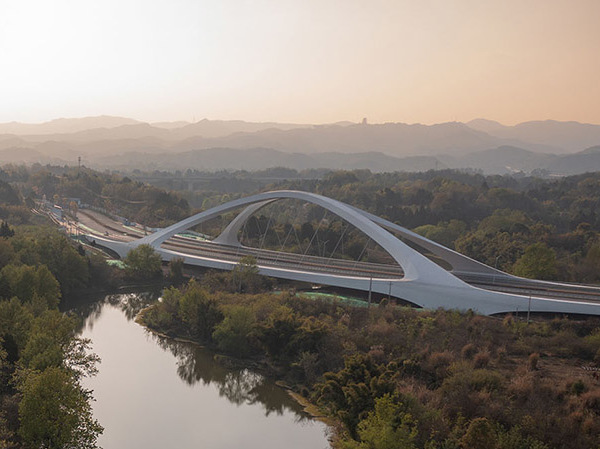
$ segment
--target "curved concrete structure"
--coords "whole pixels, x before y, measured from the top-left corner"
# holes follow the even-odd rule
[[[452,266],[452,272],[493,275],[494,276],[513,277],[513,276],[479,262],[441,245],[394,223],[352,206],[347,205],[357,213],[363,215],[375,223],[387,229],[398,233],[403,237],[439,257]],[[238,234],[248,219],[260,209],[270,204],[273,200],[250,205],[234,218],[221,234],[214,242],[235,246],[240,245],[238,238]]]
[[[390,229],[442,258],[452,265],[455,272],[471,273],[492,276],[513,277],[466,257],[388,221],[333,199],[307,192],[282,190],[262,193],[232,201],[205,211],[143,238],[129,242],[117,242],[101,237],[93,237],[99,244],[114,250],[123,257],[133,248],[141,244],[149,244],[167,260],[181,256],[187,264],[223,269],[232,269],[236,263],[217,257],[197,256],[162,248],[161,244],[170,238],[196,225],[238,208],[245,207],[213,243],[217,246],[222,245],[241,247],[237,237],[239,231],[252,214],[271,202],[282,199],[297,199],[321,206],[359,229],[386,250],[403,269],[405,277],[398,279],[369,278],[303,270],[300,265],[294,268],[259,265],[260,272],[265,275],[289,279],[375,292],[400,298],[426,308],[472,309],[480,313],[489,314],[530,310],[537,312],[579,313],[600,315],[600,304],[588,301],[554,299],[488,290],[472,286],[447,271],[407,245],[385,229]]]

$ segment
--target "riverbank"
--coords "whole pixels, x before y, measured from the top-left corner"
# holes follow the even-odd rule
[[[329,447],[325,425],[304,414],[301,407],[282,389],[269,379],[254,370],[229,368],[216,361],[212,352],[197,345],[158,336],[135,323],[131,310],[140,311],[139,305],[157,299],[152,293],[109,295],[94,308],[92,313],[86,316],[80,337],[90,339],[94,350],[102,360],[96,378],[86,379],[84,387],[94,391],[94,415],[105,428],[105,433],[99,441],[99,446],[117,449],[135,449],[177,446],[179,448],[207,447],[263,449],[278,449],[282,447],[297,449]]]
[[[214,345],[208,344],[189,337],[185,337],[172,333],[165,333],[148,325],[144,320],[144,314],[150,310],[155,305],[149,305],[139,311],[134,320],[139,325],[156,336],[167,340],[194,345],[199,348],[206,349],[212,352],[214,361],[228,369],[249,369],[273,380],[276,385],[286,391],[291,398],[302,407],[303,412],[315,419],[327,425],[330,431],[328,438],[332,449],[339,447],[342,425],[340,421],[328,416],[316,405],[310,402],[309,399],[299,393],[295,388],[284,381],[281,375],[281,369],[274,369],[273,365],[269,364],[266,357],[258,358],[239,358],[222,352],[218,352],[218,348]]]
[[[285,385],[313,416],[328,419],[336,430],[336,446],[354,449],[368,443],[372,447],[389,447],[376,442],[384,437],[415,448],[447,446],[479,448],[466,443],[477,426],[484,425],[489,431],[490,447],[505,448],[502,442],[512,439],[525,449],[556,447],[574,448],[593,447],[600,434],[600,410],[594,405],[600,396],[600,382],[580,366],[596,366],[600,361],[600,329],[598,320],[557,319],[526,323],[508,315],[502,319],[480,316],[470,312],[417,310],[384,304],[369,309],[353,307],[330,298],[314,299],[283,293],[242,294],[205,291],[199,283],[193,282],[179,289],[166,289],[161,302],[145,309],[139,318],[143,325],[170,338],[175,337],[201,344],[218,352],[217,359],[229,366],[250,366]],[[562,422],[561,426],[535,428],[527,423],[534,422]],[[582,420],[572,420],[575,409]]]

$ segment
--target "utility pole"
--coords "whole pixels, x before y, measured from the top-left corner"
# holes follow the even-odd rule
[[[527,324],[531,323],[530,322],[530,318],[531,304],[531,295],[529,295],[528,305],[527,320]]]
[[[373,279],[371,274],[370,279],[369,285],[368,302],[368,308],[370,308],[372,299],[372,283]]]

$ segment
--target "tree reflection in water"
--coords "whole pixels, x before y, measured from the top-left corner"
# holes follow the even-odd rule
[[[266,417],[273,413],[280,415],[287,411],[294,413],[294,420],[299,423],[313,419],[303,411],[303,407],[290,397],[284,389],[278,386],[271,380],[259,374],[247,369],[235,369],[227,368],[214,359],[214,355],[211,351],[194,344],[174,340],[148,332],[156,343],[164,350],[170,351],[177,358],[177,372],[180,378],[191,386],[201,381],[204,385],[213,384],[217,386],[220,395],[236,405],[246,404],[251,405],[259,404],[264,407]],[[93,328],[94,323],[101,316],[103,308],[106,304],[119,308],[125,315],[128,321],[133,320],[140,310],[158,300],[161,292],[137,292],[131,293],[107,295],[101,300],[93,300],[86,304],[78,306],[76,310],[86,324],[89,329]]]
[[[310,421],[311,417],[303,411],[303,407],[291,398],[286,391],[264,376],[247,369],[231,369],[225,367],[214,359],[214,355],[211,351],[193,344],[174,340],[153,334],[151,334],[159,346],[165,350],[169,350],[177,358],[177,373],[189,386],[201,381],[205,385],[213,384],[217,386],[220,395],[236,405],[246,404],[250,405],[259,404],[264,407],[266,417],[273,413],[280,415],[287,411],[295,413],[295,422]]]
[[[115,294],[97,297],[91,297],[88,301],[80,300],[75,304],[66,304],[65,308],[81,317],[81,324],[85,324],[89,330],[93,329],[94,324],[100,317],[105,304],[109,304],[118,308],[124,313],[128,321],[133,320],[140,310],[158,300],[160,296],[160,292],[156,291],[140,292],[119,294]]]

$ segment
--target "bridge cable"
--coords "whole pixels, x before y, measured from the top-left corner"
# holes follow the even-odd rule
[[[271,210],[271,212],[269,216],[269,218],[266,225],[265,232],[263,236],[262,241],[259,239],[259,250],[262,249],[263,246],[266,240],[267,234],[272,217],[273,213],[273,210]]]
[[[354,266],[353,267],[355,268],[357,263],[360,261],[363,255],[367,248],[367,247],[371,240],[371,237],[369,237],[359,256],[355,262]]]
[[[314,234],[309,242],[309,244],[301,259],[301,262],[304,258],[304,256],[306,256],[311,246],[313,241],[317,235],[317,234],[322,222],[323,222],[327,213],[327,210],[325,210],[325,212],[322,218],[319,222]]]
[[[343,231],[335,246],[328,259],[328,263],[332,258],[339,245],[343,238],[346,232],[350,226],[350,223],[347,223],[347,225]]]
[[[300,252],[302,252],[302,245],[300,241],[299,237],[296,230],[295,226],[292,225],[296,239],[298,244],[298,249],[299,247]]]
[[[256,226],[258,230],[259,237],[258,240],[259,245],[260,243],[262,232],[260,225],[260,223],[259,219],[255,216],[254,215],[250,218],[254,217],[255,219]],[[248,237],[250,241],[250,237],[248,235]]]
[[[278,232],[274,226],[273,231],[274,233],[277,238],[278,244],[279,245],[281,245],[282,242]]]
[[[283,242],[278,252],[278,254],[275,260],[277,263],[277,261],[279,257],[279,253],[283,252],[283,250],[288,239],[291,234],[292,230],[294,230],[294,228],[293,224],[290,224],[290,228],[288,233]]]

